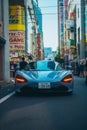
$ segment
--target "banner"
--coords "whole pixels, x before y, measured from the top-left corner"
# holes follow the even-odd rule
[[[70,14],[70,19],[74,19],[75,18],[75,14],[76,13],[72,12]]]
[[[9,31],[9,43],[12,44],[25,44],[25,32],[23,31]]]
[[[10,51],[18,51],[16,52],[21,51],[25,51],[25,45],[23,44],[17,44],[19,45],[15,44],[10,44]]]
[[[9,30],[21,30],[25,31],[25,12],[24,7],[20,6],[10,6],[9,9]]]
[[[37,34],[37,59],[40,60],[41,58],[41,38],[40,34]]]

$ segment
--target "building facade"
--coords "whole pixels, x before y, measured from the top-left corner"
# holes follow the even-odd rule
[[[26,54],[28,49],[27,50],[28,44],[28,35],[27,37],[28,32],[27,25],[28,9],[27,7],[29,3],[28,4],[28,0],[21,0],[17,1],[17,0],[15,1],[9,0],[9,37],[10,49],[9,47],[10,51],[10,56],[13,56],[14,53],[14,57],[18,56],[17,57],[21,55]]]
[[[70,63],[72,61],[76,61],[78,62],[83,59],[87,58],[87,1],[85,0],[65,0],[63,1],[64,13],[64,20],[65,18],[64,23],[64,51],[65,57],[64,55],[65,63]],[[59,40],[59,44],[60,50],[61,52],[61,42],[60,38],[61,36],[61,32],[59,28],[58,34]],[[58,15],[58,19],[59,17],[58,24],[59,26],[58,26],[60,29],[61,23],[59,24],[59,22],[61,19],[59,15],[61,12],[59,9],[58,12],[59,10]],[[58,6],[60,6],[59,4]]]
[[[7,82],[11,81],[10,80],[10,73],[9,69],[10,71],[9,56],[9,33],[8,29],[9,23],[9,9],[8,11],[9,7],[8,0],[7,1],[3,0],[4,1],[0,0],[0,80],[5,80]]]
[[[32,0],[4,0],[0,0],[0,80],[6,80],[4,81],[9,82],[10,80],[10,63],[9,56],[13,56],[11,55],[17,56],[22,53],[23,56],[23,52],[26,53],[28,52],[28,45],[30,40],[29,33],[29,29],[28,27],[29,23],[28,19],[30,15],[29,10],[29,5],[34,3],[33,2]],[[37,22],[35,18],[36,18],[35,13],[33,8],[32,7],[33,13],[34,11],[33,15],[32,15],[34,19],[31,20],[32,24]],[[37,3],[39,2],[37,1],[36,1]],[[34,37],[36,37],[35,34]],[[36,28],[39,26],[35,27]],[[32,26],[31,27],[32,29]],[[41,28],[40,29],[41,31]]]
[[[36,60],[39,60],[44,59],[44,52],[43,37],[42,22],[42,17],[41,8],[40,10],[38,3],[37,5],[36,1],[32,1],[32,3],[29,7],[30,16],[32,24],[32,32],[31,36],[32,40],[31,38],[31,44],[32,52],[31,52],[34,56]],[[34,13],[35,15],[35,17],[31,14]],[[32,9],[33,7],[34,11],[33,13]]]
[[[61,58],[64,57],[64,0],[58,0],[58,41],[60,52],[60,56]]]

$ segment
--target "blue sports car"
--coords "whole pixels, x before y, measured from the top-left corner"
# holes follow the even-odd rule
[[[33,62],[29,64],[29,68],[26,70],[17,70],[16,74],[15,75],[15,88],[17,89],[15,89],[17,93],[38,93],[36,92],[45,93],[51,92],[54,93],[72,93],[73,91],[74,82],[74,78],[71,70],[67,70],[63,69],[59,63],[51,60],[42,60],[34,62]]]

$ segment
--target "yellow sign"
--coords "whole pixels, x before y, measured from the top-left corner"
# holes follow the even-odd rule
[[[9,30],[21,30],[25,31],[25,14],[24,7],[20,6],[10,6],[9,9]]]

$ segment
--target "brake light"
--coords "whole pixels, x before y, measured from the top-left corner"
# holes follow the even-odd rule
[[[67,76],[61,81],[67,83],[73,82],[72,81],[73,79],[71,75]]]
[[[16,82],[19,83],[24,83],[28,81],[24,78],[22,77],[17,76],[19,77],[16,77]]]

